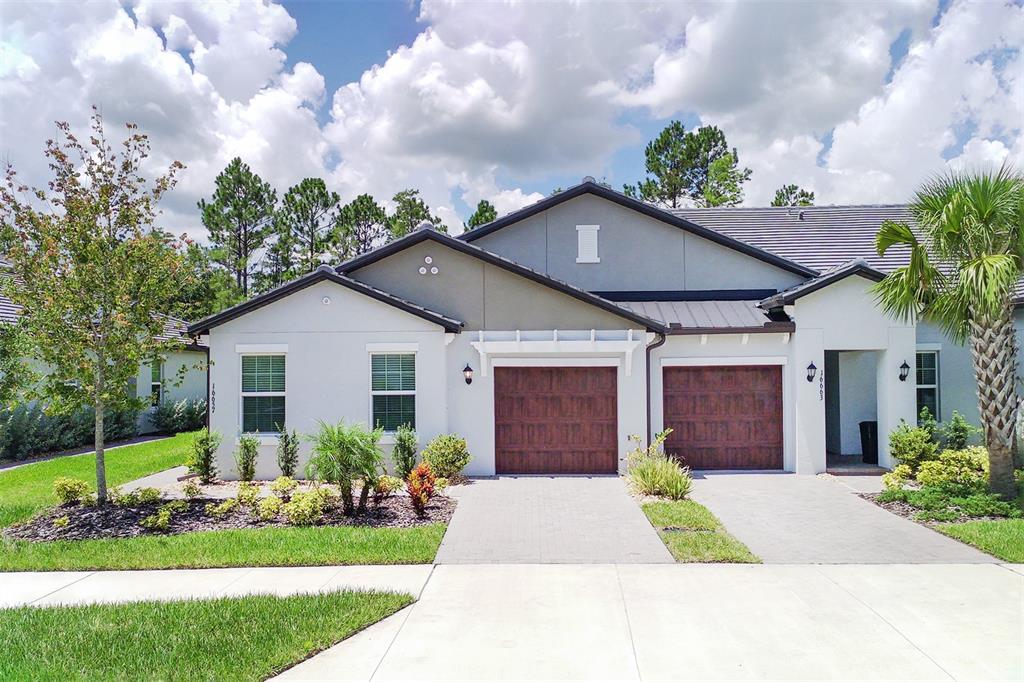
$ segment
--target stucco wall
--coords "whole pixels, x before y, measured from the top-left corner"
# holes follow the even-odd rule
[[[611,313],[513,273],[437,243],[427,240],[351,273],[352,277],[464,322],[467,330],[480,329],[502,330],[577,329],[620,329],[637,325]],[[438,274],[419,274],[419,267],[438,267]],[[425,258],[431,258],[431,264],[425,265]]]
[[[211,353],[212,427],[224,437],[217,457],[222,477],[233,478],[237,475],[233,457],[240,431],[240,357],[237,344],[286,344],[286,427],[308,435],[316,431],[317,421],[367,423],[371,420],[370,355],[367,344],[416,344],[416,426],[423,442],[447,430],[446,399],[448,374],[445,359],[445,332],[439,326],[331,282],[322,282],[213,329],[210,335]],[[279,475],[276,462],[276,437],[262,437],[257,478],[272,478]],[[304,467],[312,446],[304,438],[300,448],[300,468]],[[322,303],[324,295],[331,299],[329,306]],[[394,352],[407,352],[397,346]]]
[[[176,402],[185,399],[190,400],[205,399],[207,394],[206,353],[199,351],[182,351],[168,354],[164,362],[163,375],[163,387],[164,401]],[[150,398],[151,382],[151,365],[147,363],[141,365],[136,380],[136,395],[145,400]],[[141,433],[151,432],[154,428],[151,421],[152,407],[141,412],[139,420]]]
[[[583,195],[475,240],[474,244],[584,289],[595,291],[626,290],[681,290],[758,288],[783,289],[803,281],[802,277],[596,196]],[[577,225],[600,225],[598,245],[600,264],[577,264]]]

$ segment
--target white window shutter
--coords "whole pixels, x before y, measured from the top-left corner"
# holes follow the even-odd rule
[[[577,225],[578,247],[577,263],[600,263],[598,245],[598,235],[600,227],[597,225]]]

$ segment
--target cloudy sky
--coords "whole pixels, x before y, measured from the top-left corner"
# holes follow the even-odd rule
[[[690,127],[707,122],[722,127],[754,176],[747,186],[746,204],[766,205],[778,186],[792,181],[817,192],[818,203],[904,202],[920,179],[949,165],[975,167],[1024,158],[1024,5],[994,1],[664,3],[394,2],[136,2],[0,3],[0,153],[33,183],[46,181],[41,149],[59,119],[84,128],[92,103],[100,107],[110,127],[133,120],[152,137],[155,168],[177,158],[189,167],[164,208],[168,227],[199,234],[195,201],[211,193],[213,177],[237,155],[282,191],[306,176],[321,176],[347,200],[365,191],[382,200],[404,187],[416,187],[455,232],[480,198],[490,199],[502,214],[590,174],[619,187],[643,174],[643,145],[675,117]]]

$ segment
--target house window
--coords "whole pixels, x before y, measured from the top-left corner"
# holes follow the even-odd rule
[[[246,433],[260,432],[265,433],[279,433],[285,428],[286,355],[243,355],[241,359],[242,365],[242,431]]]
[[[939,414],[938,355],[938,351],[921,351],[916,354],[917,407],[919,414],[922,408],[927,407],[933,416],[938,420]]]
[[[153,407],[159,405],[163,397],[162,389],[163,361],[155,360],[151,366],[151,375],[150,402]]]
[[[598,248],[598,234],[600,227],[597,225],[577,225],[578,247],[577,263],[600,263]]]
[[[415,428],[415,401],[416,397],[415,354],[409,353],[399,354],[371,354],[371,383],[372,421],[375,427],[390,432],[395,431],[400,425],[407,425],[411,428]]]

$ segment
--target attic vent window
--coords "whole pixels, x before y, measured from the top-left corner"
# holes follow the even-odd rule
[[[597,225],[577,225],[578,247],[577,263],[600,263],[598,247],[598,234],[600,227]]]

